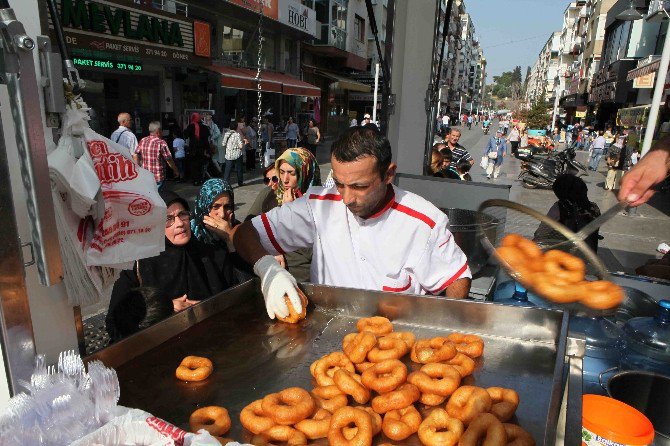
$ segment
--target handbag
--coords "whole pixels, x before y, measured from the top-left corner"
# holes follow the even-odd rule
[[[489,152],[487,155],[490,160],[496,160],[498,157],[498,152],[496,151],[492,151],[494,152]]]

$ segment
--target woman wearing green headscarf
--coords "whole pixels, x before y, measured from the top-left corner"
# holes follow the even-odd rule
[[[320,170],[314,155],[309,151],[303,148],[293,148],[285,150],[276,161],[275,166],[279,179],[279,186],[275,192],[269,187],[265,188],[259,195],[253,203],[245,220],[249,220],[276,207],[295,200],[303,195],[310,186],[321,186]],[[306,282],[310,280],[310,269],[312,254],[312,248],[285,254],[285,266],[299,282]]]

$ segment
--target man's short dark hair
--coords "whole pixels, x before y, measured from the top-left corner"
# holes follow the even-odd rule
[[[471,165],[469,161],[465,160],[461,160],[460,162],[459,160],[457,167],[460,172],[466,173],[470,171],[471,169]]]
[[[331,154],[337,161],[345,163],[352,162],[367,156],[374,157],[377,161],[377,168],[383,180],[392,160],[392,155],[390,143],[379,131],[368,126],[362,127],[352,127],[343,132],[337,140],[331,145]]]

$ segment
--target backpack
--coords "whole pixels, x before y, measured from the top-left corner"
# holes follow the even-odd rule
[[[232,147],[235,140],[230,138],[238,131],[234,130],[229,130],[225,135],[222,142],[221,146],[225,149],[224,155],[226,160],[237,160],[242,154],[242,150],[238,147]]]

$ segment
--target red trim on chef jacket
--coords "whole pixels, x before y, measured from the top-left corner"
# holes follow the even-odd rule
[[[406,286],[398,288],[383,286],[382,291],[391,292],[403,292],[407,290],[411,287],[412,283],[412,279],[410,275],[409,278],[409,282]]]
[[[261,220],[268,235],[269,239],[276,251],[283,255],[286,253],[281,247],[277,241],[274,235],[269,221],[265,213],[261,213]]]
[[[392,192],[388,202],[386,203],[382,209],[369,217],[367,218],[369,219],[378,218],[391,208],[395,202],[395,193],[392,187],[390,189],[391,193]]]
[[[430,292],[433,294],[437,294],[443,291],[450,285],[455,281],[460,278],[461,275],[465,272],[468,267],[467,263],[465,263],[455,274],[436,290]]]
[[[430,218],[424,214],[396,202],[394,202],[391,207],[396,210],[403,213],[420,220],[427,224],[432,230],[435,227],[436,223]]]
[[[450,234],[446,241],[439,245],[438,248],[440,248],[448,243],[451,239],[451,235]]]
[[[323,200],[336,201],[341,201],[342,199],[341,195],[337,194],[326,194],[324,195],[310,194],[309,199]]]

